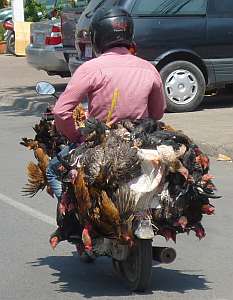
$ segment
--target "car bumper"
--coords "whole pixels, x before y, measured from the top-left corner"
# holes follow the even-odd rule
[[[27,61],[30,65],[39,70],[43,70],[50,73],[55,73],[60,74],[65,73],[69,73],[69,68],[63,54],[62,48],[58,49],[54,48],[36,48],[29,45],[26,49]]]
[[[83,64],[86,60],[82,60],[77,57],[74,55],[75,56],[70,56],[69,61],[69,65],[68,63],[70,72],[72,75],[78,67]],[[155,67],[158,62],[156,61],[155,61],[150,61]]]

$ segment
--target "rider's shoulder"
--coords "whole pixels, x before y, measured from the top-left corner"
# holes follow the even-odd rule
[[[134,56],[134,59],[137,60],[138,64],[139,64],[144,67],[148,69],[153,70],[155,69],[155,66],[150,62],[149,61],[137,56]]]
[[[92,59],[87,61],[82,64],[79,68],[83,71],[90,71],[96,68],[96,65],[97,67],[99,63],[99,59],[98,58],[94,58]]]

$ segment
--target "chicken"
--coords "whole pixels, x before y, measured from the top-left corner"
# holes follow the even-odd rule
[[[84,109],[82,105],[80,103],[74,110],[72,115],[74,120],[76,129],[80,128],[85,127],[86,114]]]
[[[83,169],[79,169],[77,173],[77,175],[73,185],[74,193],[77,200],[77,204],[79,215],[84,216],[85,219],[87,217],[88,211],[92,206],[91,197],[87,186],[84,178],[85,176]]]
[[[134,123],[135,126],[131,132],[131,136],[133,140],[134,139],[145,133],[148,134],[150,134],[156,131],[158,126],[158,124],[156,120],[149,118],[145,118],[147,119],[140,120],[136,120]]]
[[[123,184],[125,185],[122,185],[113,193],[112,198],[115,205],[118,210],[120,218],[122,224],[125,223],[125,224],[130,220],[132,220],[132,217],[135,211],[136,207],[135,197],[134,192],[130,190],[127,184]]]
[[[157,146],[157,150],[159,155],[159,160],[169,168],[169,171],[173,173],[178,172],[183,175],[187,180],[189,173],[188,169],[186,169],[182,163],[179,159],[179,158],[183,156],[186,150],[186,146],[182,144],[179,146],[181,147],[176,150],[170,145],[171,146],[165,145],[163,145]]]
[[[99,203],[101,215],[101,218],[106,221],[106,222],[115,226],[119,226],[120,220],[119,210],[117,209],[115,205],[105,191],[102,191]]]
[[[201,223],[197,223],[194,229],[194,230],[196,234],[196,235],[199,239],[200,240],[206,236],[205,230],[202,225]]]
[[[54,126],[51,122],[41,119],[43,120],[40,120],[39,124],[35,124],[35,125],[33,128],[33,129],[36,133],[36,134],[33,140],[38,142],[40,146],[44,148],[46,152],[50,157],[54,155],[54,147],[53,136],[55,135],[54,130]]]
[[[69,199],[68,203],[71,211],[63,204],[65,220],[70,213],[81,223],[81,227],[70,223],[70,232],[75,232],[76,227],[79,236],[83,236],[84,246],[92,248],[92,237],[101,235],[105,237],[116,238],[122,242],[132,244],[133,236],[132,220],[135,216],[135,193],[129,188],[128,183],[142,174],[141,160],[138,154],[138,148],[154,149],[158,153],[154,162],[156,166],[163,164],[165,175],[161,184],[159,205],[151,212],[154,225],[157,229],[157,233],[176,242],[176,234],[194,230],[197,237],[201,239],[206,235],[201,222],[203,215],[214,215],[214,206],[209,203],[209,199],[220,197],[215,195],[215,187],[212,181],[213,177],[209,173],[209,159],[188,136],[166,124],[149,118],[142,120],[123,120],[116,124],[111,124],[111,117],[120,93],[116,90],[113,96],[112,104],[105,123],[93,118],[86,118],[84,109],[79,105],[73,113],[73,118],[83,137],[84,143],[72,151],[68,156],[63,159],[63,164],[69,172],[62,180]],[[53,121],[42,120],[34,128],[36,135],[35,140],[24,138],[21,144],[33,150],[38,161],[37,165],[31,162],[28,167],[29,182],[25,191],[32,196],[39,190],[44,188],[47,184],[45,175],[45,171],[49,160],[49,155],[54,156],[62,139],[56,132]]]
[[[133,195],[130,195],[129,188],[125,186],[116,191],[111,200],[107,192],[99,190],[95,188],[90,188],[90,194],[92,199],[95,204],[95,208],[89,211],[89,217],[94,229],[99,233],[107,237],[113,237],[117,238],[123,242],[131,243],[133,238],[132,229],[132,220],[134,215],[135,201]]]
[[[49,157],[46,153],[44,149],[40,147],[38,142],[36,141],[30,140],[32,139],[23,138],[21,144],[25,146],[29,149],[34,151],[34,155],[38,162],[37,166],[35,163],[31,162],[27,165],[28,183],[23,190],[22,190],[24,194],[32,197],[40,190],[42,190],[47,186],[49,189],[46,176],[46,171],[49,161]]]
[[[32,162],[29,162],[28,166],[27,167],[28,182],[22,190],[23,194],[26,196],[28,196],[33,197],[39,190],[43,190],[47,185],[47,181],[42,171],[39,166]]]
[[[25,138],[23,138],[23,142],[20,142],[29,149],[34,151],[34,155],[38,162],[38,165],[42,172],[45,173],[48,165],[49,159],[49,157],[45,151],[39,144],[37,141],[29,140]]]
[[[21,142],[22,145],[27,146],[28,142],[31,141],[37,142],[40,147],[44,149],[44,151],[49,155],[47,156],[52,157],[56,155],[60,150],[60,146],[62,145],[66,145],[67,143],[67,139],[59,134],[56,130],[55,126],[54,121],[49,121],[45,119],[41,119],[39,123],[34,125],[33,129],[36,133],[36,134],[33,140],[32,139],[22,138],[23,142]]]
[[[137,149],[130,147],[130,144],[125,141],[118,136],[111,132],[106,139],[102,144],[95,147],[89,149],[85,152],[81,162],[83,164],[88,184],[99,186],[107,190],[116,188],[122,183],[129,181],[129,180],[138,176],[141,174],[141,170],[140,161],[137,155]]]
[[[215,210],[214,206],[208,203],[209,204],[204,204],[203,203],[202,208],[201,210],[203,214],[211,215],[214,214]]]
[[[77,199],[77,193],[75,193],[77,201],[77,210],[79,217],[80,222],[83,226],[90,225],[93,231],[98,235],[100,234],[104,236],[108,236],[112,237],[115,236],[119,236],[119,213],[117,209],[112,201],[105,191],[93,187],[89,187],[88,194],[85,192],[86,196],[86,200],[84,197]],[[76,187],[75,190],[79,189],[79,192],[83,193],[76,183]]]
[[[202,167],[203,171],[204,175],[205,174],[208,172],[209,168],[209,158],[205,155],[202,153],[201,153],[197,155],[196,158],[196,163],[197,163]]]
[[[163,236],[166,240],[167,241],[171,240],[170,239],[174,241],[176,244],[176,230],[174,228],[165,226],[165,227],[160,228],[158,232],[158,236],[159,235]]]
[[[133,243],[133,235],[132,220],[134,219],[134,215],[136,210],[136,205],[135,196],[134,192],[130,190],[127,184],[121,186],[113,193],[112,198],[113,196],[113,201],[119,213],[120,219],[120,238],[123,242],[127,242],[130,245],[134,244]]]
[[[200,150],[198,146],[192,143],[183,143],[187,149],[185,152],[180,152],[181,154],[178,160],[173,160],[174,165],[169,163],[168,174],[166,180],[168,184],[164,189],[160,202],[160,206],[154,210],[152,215],[155,226],[159,228],[159,234],[163,235],[166,239],[172,238],[172,233],[175,229],[176,233],[188,232],[193,229],[199,239],[203,238],[206,235],[204,229],[200,222],[202,221],[203,214],[210,215],[214,214],[215,209],[213,205],[209,203],[209,198],[219,198],[214,194],[215,187],[212,181],[213,177],[208,173],[209,167],[209,158]],[[188,171],[187,176],[182,172],[179,172],[179,163]],[[172,160],[172,150],[170,155],[163,158],[166,161]],[[165,147],[163,142],[161,147]]]
[[[133,214],[135,206],[134,195],[130,195],[129,188],[123,187],[119,188],[112,196],[112,200],[109,196],[107,192],[99,187],[89,186],[85,181],[84,173],[82,169],[77,171],[77,175],[73,186],[75,195],[77,200],[77,209],[80,221],[83,225],[88,224],[92,226],[93,230],[105,236],[114,236],[120,238],[118,239],[127,240],[131,235],[131,228],[127,225],[129,221],[132,221]]]
[[[106,134],[106,130],[110,128],[104,123],[96,119],[91,117],[91,118],[86,119],[84,123],[84,127],[82,127],[80,128],[80,132],[82,135],[86,143],[87,144],[92,147],[93,147],[100,144],[105,140]]]

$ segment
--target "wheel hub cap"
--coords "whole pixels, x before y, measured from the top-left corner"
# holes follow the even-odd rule
[[[176,70],[171,73],[167,78],[165,82],[165,92],[170,101],[171,101],[176,104],[186,104],[192,101],[196,95],[197,93],[198,85],[196,77],[190,71],[181,69],[180,70]]]

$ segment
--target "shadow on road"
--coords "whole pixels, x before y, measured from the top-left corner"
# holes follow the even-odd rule
[[[87,298],[107,296],[128,296],[133,294],[128,289],[123,279],[120,278],[114,273],[110,259],[104,258],[100,258],[93,264],[85,264],[80,262],[78,257],[75,253],[74,256],[52,256],[43,258],[39,258],[35,261],[30,263],[33,267],[46,266],[55,271],[52,275],[57,279],[50,283],[57,284],[59,287],[58,292],[80,293]],[[152,268],[152,280],[151,289],[143,295],[150,295],[154,291],[160,291],[184,293],[189,290],[205,290],[209,289],[207,282],[203,275],[197,274],[193,274],[191,275],[184,272],[189,272],[191,271],[166,269],[157,266]]]
[[[32,86],[18,87],[2,89],[0,91],[0,113],[5,112],[9,113],[14,116],[40,116],[42,112],[46,109],[48,103],[54,103],[55,99],[51,96],[41,96],[37,94],[35,90],[35,85]],[[202,111],[204,110],[230,108],[233,107],[233,91],[226,91],[224,90],[219,92],[216,96],[206,96],[197,111]],[[56,90],[59,94],[66,88],[66,82],[61,84],[54,84]]]
[[[199,108],[199,110],[203,110],[227,108],[232,108],[233,106],[233,91],[223,90],[225,89],[221,90],[215,95],[213,96],[206,96],[203,101]]]
[[[222,92],[218,94],[213,96],[205,96],[202,103],[200,105],[195,111],[206,111],[214,109],[220,109],[233,108],[233,92],[229,93],[225,92]],[[186,113],[188,113],[187,111]]]
[[[35,85],[31,86],[19,87],[4,89],[0,89],[0,112],[5,112],[9,113],[14,116],[40,116],[42,112],[46,109],[48,103],[54,103],[55,99],[53,96],[42,96],[37,94],[35,90]],[[54,84],[56,91],[60,93],[65,90],[66,84]]]

